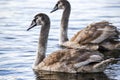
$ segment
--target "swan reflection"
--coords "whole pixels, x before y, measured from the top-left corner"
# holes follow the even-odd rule
[[[110,80],[105,73],[88,73],[90,74],[82,73],[75,74],[67,73],[63,73],[55,72],[41,71],[37,71],[36,73],[35,71],[36,79],[37,80]]]

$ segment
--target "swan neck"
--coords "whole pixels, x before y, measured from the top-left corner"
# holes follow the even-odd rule
[[[49,31],[50,27],[50,22],[49,24],[43,25],[42,26],[40,33],[38,45],[37,55],[36,56],[34,66],[36,66],[41,62],[42,62],[46,55],[45,52],[46,54],[47,43]]]
[[[67,41],[68,41],[68,25],[69,19],[71,8],[70,4],[68,4],[64,9],[62,16],[61,22],[60,33],[60,39],[59,40],[60,44],[62,44]]]

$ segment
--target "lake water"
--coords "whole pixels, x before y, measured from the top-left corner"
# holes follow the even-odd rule
[[[60,49],[58,46],[59,30],[61,16],[62,10],[60,10],[51,14],[50,13],[50,12],[54,6],[57,1],[58,0],[0,0],[0,80],[120,80],[120,61],[117,61],[106,69],[104,73],[98,74],[74,74],[56,73],[40,72],[35,74],[32,70],[32,65],[34,61],[34,57],[36,53],[38,37],[39,35],[39,27],[34,28],[33,30],[27,31],[26,30],[29,26],[35,14],[40,13],[44,13],[48,14],[51,20],[51,28],[49,36],[47,51],[47,55],[54,51]],[[115,25],[120,29],[120,0],[68,0],[71,4],[72,8],[69,25],[69,38],[73,36],[76,32],[85,27],[89,24],[93,22],[95,22],[105,20],[109,21]],[[110,52],[106,53],[108,57],[113,57],[120,58],[119,50],[118,52],[114,51],[115,52]]]

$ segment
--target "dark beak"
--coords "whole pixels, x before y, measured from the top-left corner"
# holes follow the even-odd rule
[[[49,13],[56,12],[54,11],[58,10],[58,8],[57,4],[56,4],[52,11]]]
[[[35,21],[33,20],[30,26],[27,30],[28,31],[37,25]]]

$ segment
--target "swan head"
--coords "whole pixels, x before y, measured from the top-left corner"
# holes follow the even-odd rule
[[[34,27],[36,26],[49,24],[50,22],[49,18],[46,14],[42,13],[38,13],[40,14],[35,15],[33,20],[32,21],[31,25],[30,26],[27,30],[28,31]]]
[[[70,6],[70,3],[66,0],[59,0],[56,5],[55,5],[53,9],[50,13],[54,12],[60,9],[64,9],[69,6]]]

